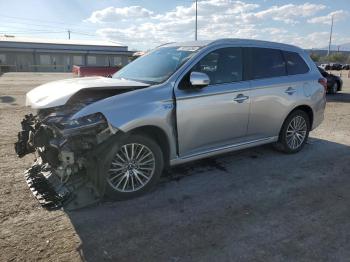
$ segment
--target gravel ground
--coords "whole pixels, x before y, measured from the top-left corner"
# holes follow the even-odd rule
[[[2,135],[0,141],[0,261],[44,260],[49,261],[101,261],[105,260],[124,261],[348,261],[350,256],[350,165],[350,79],[344,79],[344,91],[334,96],[329,96],[324,123],[311,133],[310,141],[301,153],[294,155],[286,155],[276,152],[269,146],[254,148],[200,161],[172,169],[153,192],[140,198],[123,202],[104,202],[99,205],[72,212],[56,211],[49,212],[41,208],[31,194],[22,176],[23,170],[31,165],[33,155],[19,159],[15,156],[13,147],[22,117],[29,110],[23,106],[25,92],[38,85],[56,79],[68,78],[69,74],[9,73],[0,76],[0,129]]]

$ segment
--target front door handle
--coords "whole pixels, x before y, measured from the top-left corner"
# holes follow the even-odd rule
[[[286,91],[284,92],[287,93],[289,95],[291,95],[295,93],[296,91],[297,90],[291,87],[288,87]]]
[[[241,103],[250,98],[248,97],[250,96],[246,96],[242,94],[240,94],[236,96],[233,100],[238,103]]]

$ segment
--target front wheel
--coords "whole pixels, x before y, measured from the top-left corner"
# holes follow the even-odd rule
[[[299,152],[304,146],[307,141],[310,129],[310,120],[308,116],[305,112],[300,110],[296,110],[289,115],[285,121],[282,127],[276,147],[279,150],[290,154]]]
[[[162,172],[164,163],[162,151],[157,143],[151,139],[145,136],[135,135],[131,135],[121,142],[119,148],[111,162],[106,178],[107,187],[106,192],[107,196],[113,199],[122,200],[139,196],[148,191],[157,183]]]

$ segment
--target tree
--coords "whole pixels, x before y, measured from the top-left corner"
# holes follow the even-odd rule
[[[321,57],[321,56],[315,53],[311,53],[310,55],[311,59],[315,62],[319,62]]]

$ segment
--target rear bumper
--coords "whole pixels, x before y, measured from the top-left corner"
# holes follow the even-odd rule
[[[310,130],[314,130],[316,128],[323,122],[324,118],[324,113],[320,114],[316,114],[318,115],[314,118],[312,129]]]

